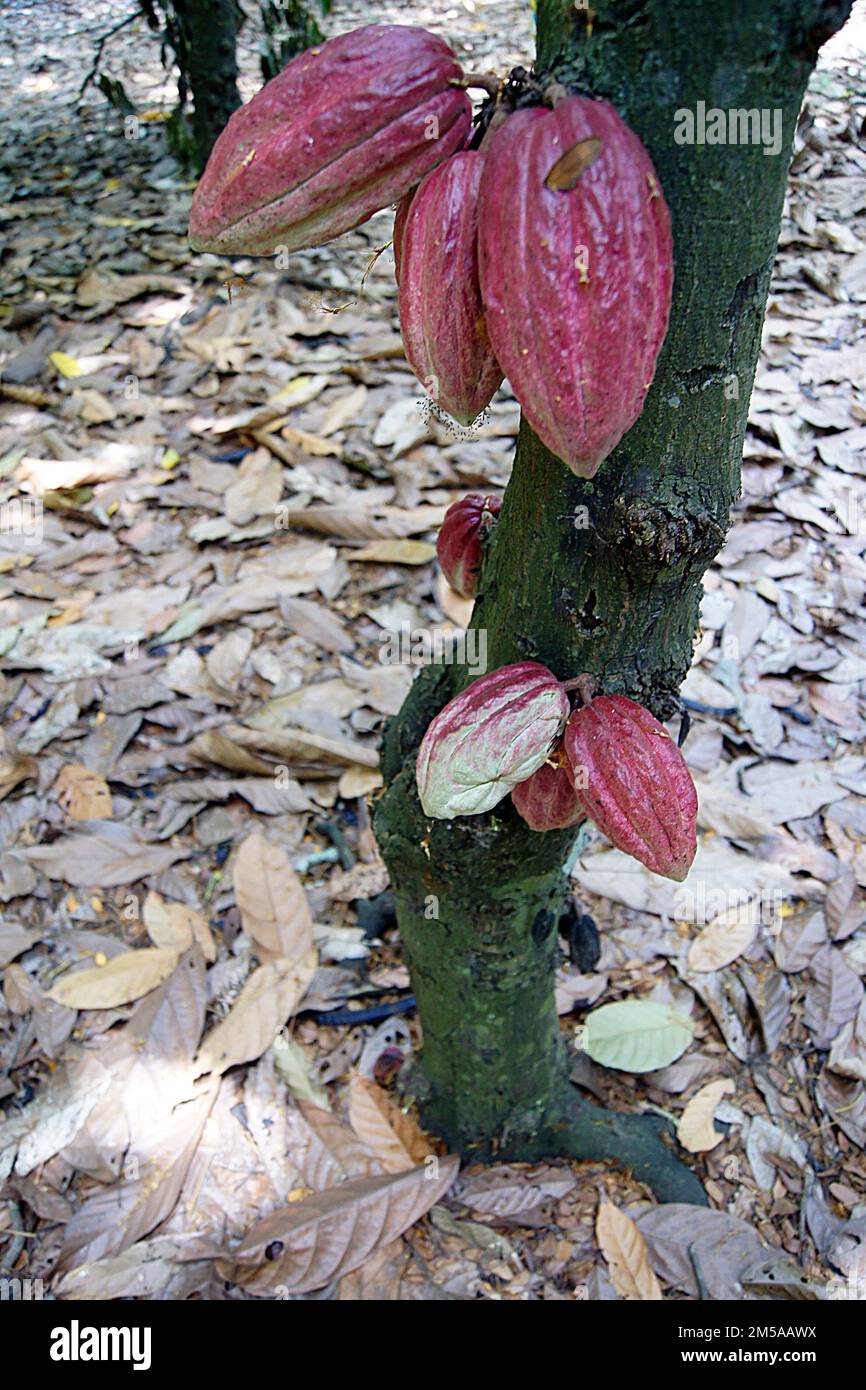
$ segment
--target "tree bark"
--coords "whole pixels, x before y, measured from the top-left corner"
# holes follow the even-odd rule
[[[177,54],[184,80],[188,81],[193,99],[192,132],[193,143],[192,158],[198,169],[203,169],[214,143],[233,112],[241,104],[237,84],[236,42],[239,23],[238,7],[234,0],[173,0],[183,52]]]
[[[611,101],[649,149],[671,212],[676,257],[671,324],[643,413],[592,481],[577,479],[522,423],[512,477],[486,558],[471,625],[487,632],[489,670],[517,660],[538,659],[563,679],[589,671],[606,693],[625,693],[667,719],[680,709],[678,690],[690,664],[704,571],[721,545],[739,486],[742,447],[797,115],[818,48],[847,17],[849,0],[696,0],[674,7],[665,0],[593,0],[593,11],[564,0],[538,0],[538,68],[574,90]],[[666,1200],[702,1200],[703,1189],[668,1153],[654,1117],[610,1114],[576,1099],[564,1079],[568,1065],[552,997],[557,917],[568,887],[562,872],[574,832],[532,833],[506,802],[487,815],[450,821],[426,821],[414,790],[414,754],[431,717],[473,674],[458,666],[423,669],[383,742],[384,791],[375,808],[375,831],[395,889],[401,935],[418,1001],[424,1038],[419,1094],[427,1122],[457,1150],[475,1157],[535,1158],[544,1153],[615,1159],[629,1166]],[[675,112],[705,107],[781,111],[783,138],[780,153],[768,156],[761,145],[680,145],[674,142]]]

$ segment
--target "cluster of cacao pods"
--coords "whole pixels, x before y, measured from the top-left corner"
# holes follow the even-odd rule
[[[296,57],[229,121],[217,142],[193,199],[189,237],[195,249],[261,255],[323,244],[398,201],[394,243],[400,318],[407,360],[436,403],[464,424],[475,419],[506,375],[527,419],[544,443],[578,475],[590,478],[640,413],[666,331],[672,286],[672,247],[668,212],[649,155],[609,103],[559,91],[554,103],[509,112],[498,106],[477,149],[466,87],[472,86],[446,42],[420,27],[368,26],[337,37]]]
[[[574,827],[588,816],[613,843],[657,874],[682,882],[696,854],[697,794],[685,760],[663,725],[644,707],[622,695],[599,695],[571,710],[568,691],[548,668],[533,661],[507,666],[474,681],[444,707],[427,728],[417,756],[416,777],[422,808],[430,818],[446,819],[488,811],[509,795],[517,812],[534,831]]]

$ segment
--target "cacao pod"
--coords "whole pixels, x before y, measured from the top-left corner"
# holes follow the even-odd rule
[[[640,414],[667,328],[673,273],[669,214],[652,164],[641,142],[608,103],[581,97],[568,97],[551,110],[533,107],[510,115],[493,133],[486,151],[479,201],[479,258],[482,293],[490,342],[530,425],[545,444],[579,476],[590,478]]]
[[[533,661],[505,666],[476,680],[447,704],[432,721],[423,738],[416,760],[417,787],[422,807],[428,817],[444,819],[487,812],[542,765],[561,732],[569,710],[568,696],[557,679],[546,667]]]
[[[322,244],[358,225],[401,197],[429,171],[462,145],[471,124],[471,104],[464,90],[452,84],[462,75],[453,51],[441,38],[417,26],[367,26],[331,39],[299,55],[232,116],[216,142],[192,201],[189,238],[194,249],[227,253],[270,254],[278,245],[290,250]]]
[[[696,852],[697,793],[683,756],[660,722],[646,709],[625,696],[599,696],[573,712],[567,724],[564,743],[575,791],[586,813],[617,847],[646,865],[651,871],[680,882],[686,877]]]
[[[448,506],[437,540],[437,553],[441,568],[450,586],[463,597],[475,597],[481,565],[483,532],[492,526],[501,508],[501,499],[494,497],[471,494]]]
[[[486,157],[479,151],[459,151],[425,177],[413,195],[402,230],[398,299],[401,329],[407,358],[415,373],[436,403],[464,425],[470,424],[487,405],[504,377],[487,337],[478,273],[477,233],[478,227],[478,191]]]
[[[555,753],[552,758],[545,762],[530,778],[514,787],[511,796],[515,809],[531,829],[541,832],[556,829],[562,829],[577,825],[585,819],[585,813],[572,784],[564,757],[559,762]]]
[[[395,269],[395,281],[399,287],[402,258],[402,248],[406,221],[415,190],[413,189],[402,198],[398,203],[395,215],[393,233],[393,250]]]

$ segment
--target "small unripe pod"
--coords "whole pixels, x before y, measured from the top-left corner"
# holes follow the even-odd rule
[[[537,662],[511,664],[478,679],[448,703],[432,721],[423,738],[416,761],[417,788],[425,815],[439,819],[479,814],[491,809],[517,785],[541,767],[561,733],[570,708],[567,694],[552,672]]]
[[[564,756],[561,752],[553,755],[530,778],[514,787],[511,796],[515,809],[531,829],[540,832],[574,826],[585,820],[585,813],[572,783]]]
[[[446,511],[437,541],[437,555],[443,572],[450,586],[463,597],[474,597],[480,572],[482,553],[482,538],[486,530],[491,529],[501,508],[501,500],[496,497],[484,497],[478,494],[470,494],[451,505]]]

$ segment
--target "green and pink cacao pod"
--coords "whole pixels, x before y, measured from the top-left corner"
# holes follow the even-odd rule
[[[608,103],[581,97],[567,97],[552,110],[534,107],[511,114],[489,137],[480,192],[479,249],[481,287],[491,345],[529,423],[543,442],[579,476],[590,478],[640,414],[667,328],[673,276],[672,246],[668,211],[652,164],[644,146]]]
[[[498,497],[471,494],[450,505],[447,510],[437,539],[437,554],[441,568],[450,586],[463,597],[475,597],[481,568],[483,535],[494,525],[501,508],[501,501]]]
[[[471,102],[457,83],[463,74],[452,50],[441,38],[419,27],[388,25],[361,28],[334,38],[299,55],[231,117],[215,145],[193,199],[189,235],[194,249],[226,253],[269,254],[279,246],[290,250],[320,245],[355,227],[400,198],[428,172],[462,146],[471,124]]]
[[[488,340],[478,274],[478,193],[486,156],[478,151],[463,150],[429,173],[414,192],[401,229],[398,303],[402,335],[409,364],[436,404],[465,426],[471,423],[487,405],[504,377]]]
[[[442,820],[489,811],[543,764],[562,730],[569,711],[568,695],[550,670],[534,661],[509,665],[476,680],[446,705],[429,725],[417,754],[416,767],[417,789],[425,815]]]
[[[554,753],[530,778],[514,787],[510,795],[515,809],[530,828],[539,832],[576,826],[585,819],[585,813],[572,784],[564,756]]]
[[[575,791],[588,817],[606,834],[615,847],[637,859],[653,872],[678,881],[685,879],[696,853],[697,793],[682,754],[661,723],[646,708],[623,696],[601,696],[572,712],[566,728],[564,744]]]

